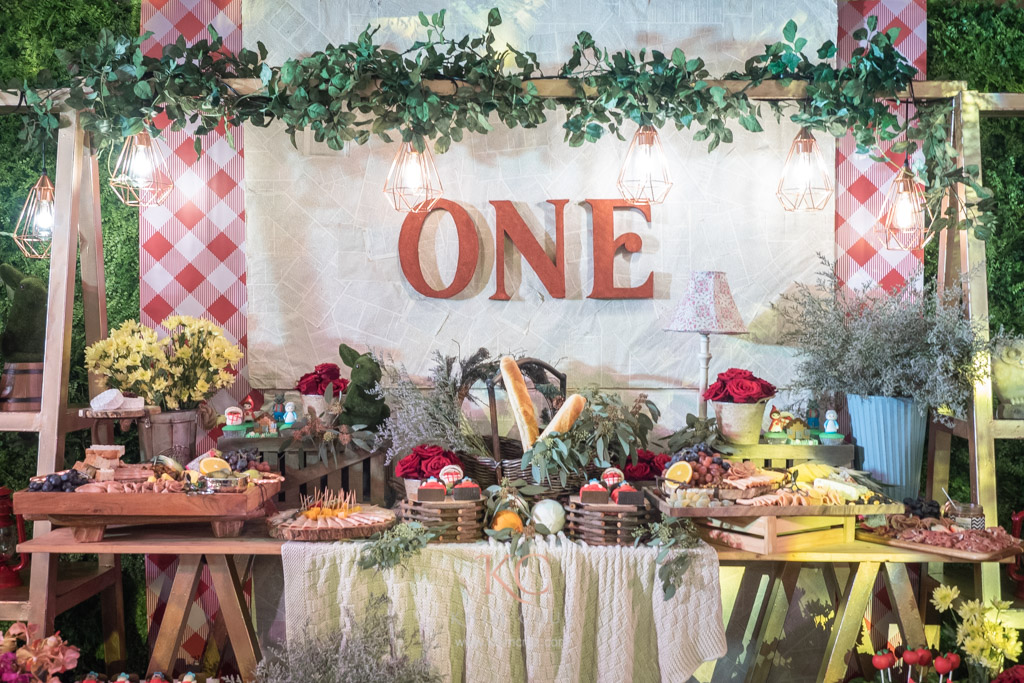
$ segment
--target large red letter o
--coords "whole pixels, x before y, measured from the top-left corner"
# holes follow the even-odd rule
[[[403,223],[399,240],[399,255],[402,272],[409,283],[418,293],[431,298],[450,298],[465,289],[473,279],[480,250],[479,240],[473,220],[458,203],[439,198],[428,212],[410,212]],[[419,257],[419,249],[422,230],[427,216],[438,210],[447,211],[454,219],[457,230],[459,249],[459,255],[456,269],[452,283],[441,291],[431,287],[424,278]]]

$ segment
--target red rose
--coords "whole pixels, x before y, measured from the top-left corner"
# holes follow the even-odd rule
[[[718,380],[727,382],[736,379],[755,379],[755,378],[752,372],[748,370],[735,368],[731,368],[725,372],[718,374]]]
[[[420,458],[414,452],[399,461],[396,466],[395,471],[396,476],[405,479],[419,479],[423,478],[420,466]]]
[[[424,477],[435,477],[439,476],[441,470],[448,465],[452,464],[448,457],[442,455],[438,455],[424,461],[423,460],[422,469]]]
[[[435,445],[428,445],[424,444],[415,447],[411,453],[416,454],[423,462],[434,457],[443,455],[447,452],[442,447]]]
[[[661,474],[665,469],[671,460],[671,456],[667,454],[657,454],[654,458],[651,464],[651,468],[654,474]]]
[[[623,470],[626,479],[631,481],[648,480],[652,479],[653,477],[650,466],[644,462],[638,462],[635,464],[627,464]]]
[[[295,388],[302,394],[310,395],[319,393],[320,378],[314,373],[308,373],[300,378]]]
[[[770,383],[762,379],[755,380],[760,383],[763,394],[763,397],[767,397],[774,396],[776,392],[776,387]]]
[[[319,376],[323,380],[334,380],[340,378],[340,369],[336,364],[330,363],[324,363],[315,366],[314,373]]]
[[[333,395],[336,397],[346,392],[350,380],[343,378],[337,378],[335,379],[325,381],[322,385],[322,389],[321,393],[326,390],[327,386],[333,386]]]
[[[728,394],[725,381],[720,379],[708,387],[708,388],[703,395],[703,399],[709,401],[717,401],[728,400]]]
[[[765,397],[762,387],[758,380],[754,379],[746,379],[740,378],[729,381],[727,385],[728,393],[734,403],[755,403]]]
[[[649,462],[654,459],[656,454],[649,450],[643,449],[637,449],[638,460],[644,462]]]

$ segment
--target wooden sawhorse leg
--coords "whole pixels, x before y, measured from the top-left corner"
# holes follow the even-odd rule
[[[876,562],[862,562],[855,565],[851,573],[841,601],[837,606],[835,618],[824,657],[817,680],[824,683],[833,683],[844,680],[847,669],[847,657],[855,647],[867,608],[870,603],[876,578],[880,569],[880,564]]]
[[[224,621],[224,628],[233,651],[243,680],[248,681],[253,680],[256,666],[261,656],[250,613],[246,605],[238,572],[231,557],[224,555],[183,555],[180,559],[148,668],[148,676],[158,671],[170,676],[174,665],[174,658],[180,646],[188,615],[198,584],[204,561],[209,568],[213,585]]]
[[[109,571],[116,573],[116,577],[112,584],[100,592],[101,614],[104,638],[104,658],[108,675],[112,677],[126,668],[126,637],[124,604],[120,555],[100,555],[99,560],[100,566],[109,567]]]
[[[767,609],[754,640],[754,659],[746,677],[747,683],[763,683],[767,679],[775,660],[777,641],[782,638],[785,622],[793,600],[802,565],[794,562],[786,562],[776,564],[765,600]]]

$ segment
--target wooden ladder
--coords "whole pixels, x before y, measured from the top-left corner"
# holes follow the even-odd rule
[[[0,431],[38,433],[37,475],[63,470],[66,433],[96,427],[96,421],[79,418],[78,411],[67,404],[76,266],[80,256],[85,325],[87,344],[107,336],[106,300],[100,204],[100,184],[97,158],[85,150],[85,137],[76,112],[66,108],[60,111],[55,180],[55,217],[50,259],[46,330],[41,404],[38,412],[0,412]],[[26,621],[40,628],[40,635],[52,634],[56,615],[99,593],[101,600],[105,658],[109,670],[120,670],[125,662],[125,629],[120,564],[118,556],[101,555],[97,563],[81,562],[58,564],[58,555],[36,554],[31,557],[29,585],[0,591],[0,621]],[[18,111],[18,98],[0,92],[0,114]],[[35,522],[33,534],[37,536],[50,531],[50,522]],[[90,396],[98,390],[97,378],[90,376]]]

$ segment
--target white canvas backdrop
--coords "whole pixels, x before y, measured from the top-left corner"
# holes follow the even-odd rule
[[[433,351],[468,353],[483,345],[495,353],[521,352],[552,361],[569,374],[570,384],[648,392],[665,409],[670,425],[696,407],[697,337],[661,329],[685,290],[690,270],[726,270],[738,307],[748,324],[795,281],[812,281],[818,253],[833,254],[833,207],[816,214],[784,213],[773,194],[796,125],[767,123],[765,133],[750,134],[734,126],[735,141],[707,154],[705,143],[693,143],[690,131],[661,130],[675,185],[664,204],[654,206],[649,226],[637,212],[617,212],[615,232],[634,231],[643,237],[643,253],[616,259],[616,284],[638,284],[654,272],[654,300],[603,301],[587,299],[592,280],[590,218],[583,199],[616,197],[615,178],[628,145],[611,137],[574,149],[562,142],[561,116],[552,113],[547,124],[534,130],[496,128],[489,135],[470,135],[436,160],[447,198],[461,203],[475,219],[482,243],[484,267],[462,297],[448,300],[428,299],[413,291],[401,274],[396,247],[404,215],[391,210],[381,190],[397,147],[377,140],[336,153],[301,136],[296,150],[281,126],[246,129],[245,159],[249,309],[249,371],[253,386],[287,388],[316,362],[336,360],[339,341],[390,353],[416,374],[425,374]],[[401,47],[424,35],[415,13],[447,8],[448,36],[482,31],[488,7],[498,5],[506,22],[497,30],[500,40],[537,52],[549,74],[568,57],[576,33],[586,29],[605,47],[681,49],[706,60],[713,76],[741,68],[743,60],[780,36],[785,21],[794,17],[812,49],[837,34],[834,0],[735,1],[607,0],[529,2],[245,0],[244,17],[246,47],[264,42],[274,63],[356,37],[367,24],[382,25],[379,38]],[[567,298],[553,301],[527,265],[509,279],[513,301],[490,301],[494,288],[494,212],[489,200],[513,200],[536,235],[554,235],[554,213],[547,199],[570,199],[565,211]],[[791,351],[737,337],[714,337],[712,373],[734,366],[748,367],[773,382],[785,385],[791,370]],[[455,270],[455,228],[450,218],[443,218],[423,248],[435,252],[445,284]],[[831,139],[821,139],[828,168],[834,163]],[[518,271],[518,253],[507,261],[509,276]]]

